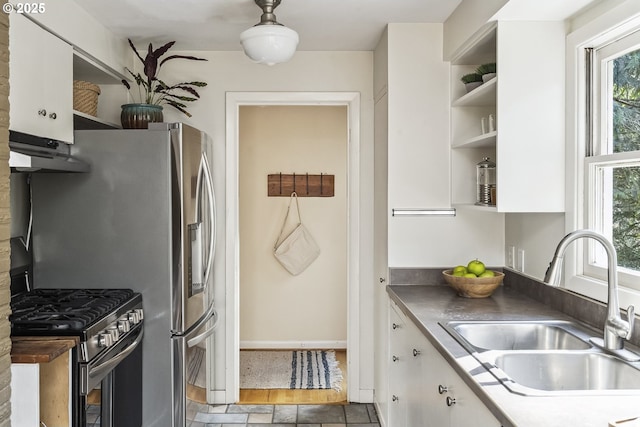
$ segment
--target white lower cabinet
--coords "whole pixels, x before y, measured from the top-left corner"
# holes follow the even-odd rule
[[[390,311],[390,358],[389,381],[390,405],[388,427],[467,427],[471,425],[475,427],[500,427],[500,423],[446,361],[411,320],[407,318],[393,302]]]

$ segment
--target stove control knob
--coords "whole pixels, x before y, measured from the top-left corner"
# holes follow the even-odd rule
[[[135,309],[134,312],[137,313],[140,320],[140,321],[144,319],[144,316],[143,309]]]
[[[113,343],[113,338],[111,334],[109,333],[100,333],[98,337],[98,346],[101,347],[108,347],[112,345]]]
[[[137,314],[133,311],[128,313],[128,321],[133,325],[139,323],[139,318]]]
[[[119,332],[123,333],[129,332],[130,328],[130,324],[128,320],[119,320],[118,323],[118,328]]]
[[[113,343],[119,340],[120,336],[119,330],[118,330],[117,326],[112,326],[107,329],[107,333],[111,335]]]

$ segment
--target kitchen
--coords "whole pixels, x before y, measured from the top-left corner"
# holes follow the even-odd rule
[[[381,44],[362,51],[298,51],[290,62],[267,68],[251,63],[237,47],[232,50],[198,50],[187,53],[209,59],[203,63],[168,63],[165,70],[167,79],[187,77],[210,82],[201,92],[202,99],[189,107],[193,117],[185,122],[208,133],[213,141],[213,180],[218,198],[217,214],[219,234],[213,281],[226,284],[226,288],[216,288],[214,297],[222,320],[215,337],[215,359],[226,362],[216,364],[212,400],[219,403],[236,401],[234,340],[237,326],[234,316],[237,265],[232,255],[237,249],[234,239],[236,212],[232,147],[236,147],[234,117],[237,106],[250,103],[303,105],[324,102],[348,106],[354,125],[350,149],[350,188],[358,192],[350,200],[350,252],[348,325],[349,371],[349,399],[355,402],[379,402],[385,381],[380,367],[370,354],[385,354],[386,318],[388,296],[379,279],[395,285],[393,274],[407,269],[443,269],[480,256],[488,265],[509,266],[541,280],[558,241],[572,226],[574,208],[564,201],[564,147],[565,131],[574,132],[569,120],[558,123],[555,119],[564,109],[564,84],[555,90],[554,104],[547,110],[506,111],[498,117],[501,138],[507,138],[510,126],[519,131],[525,126],[527,135],[520,136],[519,148],[539,151],[525,152],[526,158],[540,157],[547,170],[541,171],[539,162],[521,166],[523,191],[538,207],[519,205],[514,193],[496,211],[457,208],[453,218],[407,217],[391,216],[392,209],[449,209],[456,200],[458,164],[449,144],[456,130],[448,126],[456,119],[449,103],[462,88],[446,58],[450,58],[500,10],[501,22],[523,27],[518,21],[553,20],[536,9],[540,6],[524,1],[466,1],[449,17],[436,24],[390,24],[386,33],[387,53]],[[123,38],[105,48],[105,41],[116,37],[74,2],[47,2],[47,12],[38,17],[45,26],[113,68],[131,67],[134,60]],[[584,32],[601,15],[612,15],[626,7],[626,16],[635,16],[632,2],[599,1],[566,23],[566,33]],[[389,94],[387,130],[378,115],[384,90]],[[389,132],[388,161],[377,148],[379,132]],[[576,10],[554,10],[556,20],[563,20],[587,4],[579,1]],[[534,176],[558,177],[558,159],[562,159],[559,179],[550,183],[535,183]],[[185,117],[166,108],[165,122],[183,121]],[[524,72],[503,57],[501,71]],[[606,291],[598,287],[591,296],[606,302]],[[285,3],[278,8],[278,18],[287,25]],[[545,48],[525,39],[529,44],[526,51],[537,48],[542,56]],[[513,246],[516,254],[509,263],[505,248]],[[555,63],[554,80],[566,68]],[[111,109],[111,121],[118,121],[118,108]],[[465,172],[474,175],[478,157]],[[380,200],[378,188],[389,195]],[[627,295],[624,307],[634,302]],[[529,57],[527,71],[534,67]],[[424,47],[415,40],[425,40]],[[535,84],[528,91],[536,93]],[[509,94],[499,90],[499,96]]]

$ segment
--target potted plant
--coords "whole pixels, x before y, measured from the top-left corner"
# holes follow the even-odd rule
[[[476,70],[476,73],[481,75],[483,80],[481,81],[486,82],[490,80],[496,76],[496,64],[495,62],[493,63],[488,63],[480,65]]]
[[[206,61],[205,59],[192,56],[178,55],[171,55],[161,60],[159,59],[175,44],[174,40],[154,50],[151,42],[148,47],[148,52],[144,58],[139,54],[132,41],[128,39],[130,46],[143,65],[143,74],[135,73],[127,68],[125,69],[132,77],[138,88],[137,96],[133,95],[134,99],[138,99],[139,103],[134,103],[122,105],[121,120],[123,128],[146,129],[149,122],[163,122],[163,104],[169,105],[191,118],[186,103],[195,101],[201,97],[195,88],[205,87],[207,83],[199,81],[185,82],[169,85],[158,77],[161,66],[169,60],[180,59]],[[122,82],[131,93],[131,84],[123,78]]]
[[[466,74],[461,77],[461,81],[465,84],[465,86],[467,93],[478,87],[483,83],[481,75],[474,72],[475,73],[472,73]]]

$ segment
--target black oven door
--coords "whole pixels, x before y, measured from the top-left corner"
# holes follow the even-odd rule
[[[144,329],[140,325],[122,338],[105,353],[88,363],[79,363],[78,380],[78,427],[142,427],[142,348],[141,343]]]

